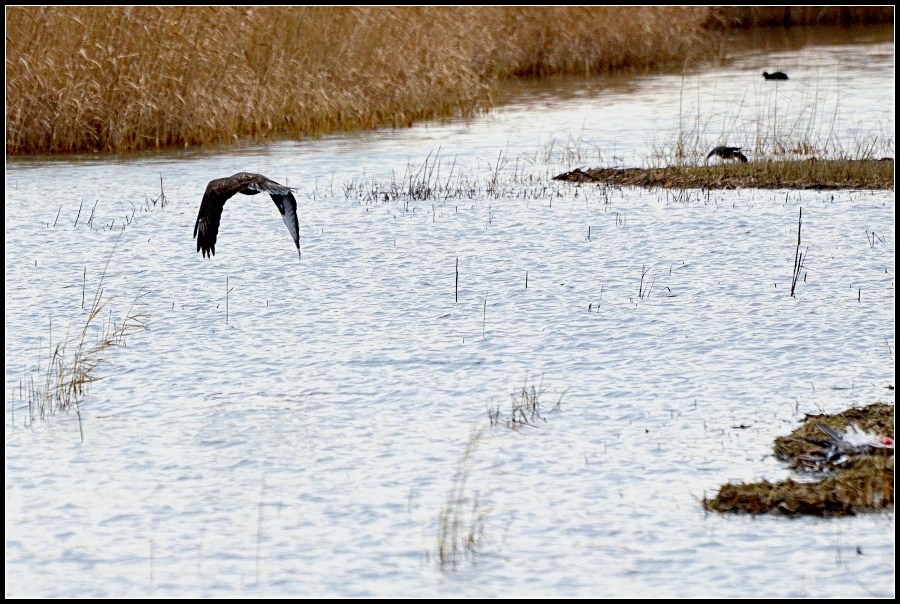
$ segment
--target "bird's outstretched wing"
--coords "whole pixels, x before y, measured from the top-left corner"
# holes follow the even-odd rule
[[[270,192],[271,197],[282,215],[283,220],[289,231],[299,252],[299,230],[296,201],[292,193],[289,190],[287,193],[281,194],[274,192]]]
[[[262,175],[249,173],[239,173],[229,177],[210,181],[203,197],[194,230],[194,236],[197,240],[197,251],[202,252],[204,257],[215,255],[215,246],[223,208],[226,201],[236,194],[254,195],[263,192],[269,193],[279,210],[299,252],[299,229],[295,199],[291,188],[275,182]]]

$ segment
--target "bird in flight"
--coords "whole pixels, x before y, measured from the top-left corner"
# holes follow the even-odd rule
[[[264,176],[257,174],[242,172],[229,177],[212,180],[208,184],[201,203],[194,230],[194,236],[197,240],[197,251],[202,252],[204,257],[215,255],[215,247],[221,216],[225,202],[236,194],[255,195],[262,192],[269,193],[278,209],[299,252],[299,232],[296,201],[292,193],[292,188],[279,184]]]
[[[708,155],[707,160],[714,156],[718,156],[724,160],[735,159],[743,163],[747,163],[748,161],[747,157],[740,152],[741,147],[716,146]]]

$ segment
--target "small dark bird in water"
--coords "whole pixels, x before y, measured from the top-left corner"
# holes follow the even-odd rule
[[[707,156],[707,160],[714,156],[718,156],[724,160],[735,159],[743,163],[747,163],[748,161],[747,157],[740,152],[741,147],[716,146]]]
[[[788,76],[784,73],[779,71],[773,73],[763,72],[763,77],[767,80],[789,80]]]
[[[194,236],[197,240],[197,251],[202,252],[204,257],[215,255],[215,247],[221,216],[225,202],[236,194],[255,195],[262,192],[269,193],[278,209],[299,252],[299,232],[296,201],[292,193],[292,188],[277,183],[262,175],[242,172],[229,177],[210,181],[203,197],[194,230]]]

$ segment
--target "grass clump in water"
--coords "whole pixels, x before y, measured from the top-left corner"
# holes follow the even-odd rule
[[[516,429],[528,426],[535,426],[538,420],[547,421],[541,414],[541,399],[544,393],[543,386],[543,374],[537,387],[533,383],[529,388],[526,375],[526,384],[520,389],[511,393],[511,407],[508,415],[504,418],[499,407],[488,408],[488,416],[492,427],[503,425],[512,429]],[[564,391],[550,411],[555,411],[560,409],[562,399],[565,395]]]
[[[126,336],[147,328],[144,322],[146,315],[136,310],[135,306],[146,294],[141,290],[131,303],[120,324],[113,321],[110,315],[106,322],[96,330],[92,329],[100,318],[105,305],[103,284],[110,260],[115,252],[115,245],[102,273],[85,322],[78,335],[72,338],[66,337],[54,344],[52,340],[52,325],[51,321],[50,356],[43,381],[36,384],[33,377],[28,381],[27,394],[28,420],[32,425],[37,418],[46,419],[58,413],[67,412],[74,408],[78,418],[81,441],[85,441],[79,404],[89,385],[101,378],[94,372],[102,362],[104,354],[109,348],[126,345]],[[96,333],[96,340],[91,338],[91,332]],[[84,292],[82,292],[82,309],[84,305]],[[13,415],[16,409],[13,402]]]
[[[121,323],[108,320],[99,330],[96,340],[92,341],[89,333],[99,318],[104,307],[99,295],[95,300],[79,335],[74,338],[66,338],[51,347],[51,353],[43,381],[36,384],[32,378],[27,390],[28,419],[32,423],[38,418],[43,419],[74,408],[79,420],[79,426],[82,442],[84,438],[79,403],[89,385],[101,378],[96,375],[95,370],[102,362],[105,351],[111,347],[124,346],[128,335],[146,328],[143,322],[145,315],[135,311],[134,306],[144,294],[138,294]]]

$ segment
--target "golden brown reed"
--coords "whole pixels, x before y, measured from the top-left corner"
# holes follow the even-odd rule
[[[511,7],[264,7],[7,7],[7,154],[119,151],[208,144],[251,138],[312,136],[332,131],[410,125],[414,120],[473,114],[490,106],[493,83],[503,77],[572,73],[586,74],[618,70],[645,70],[676,64],[708,52],[710,39],[701,26],[710,12],[706,8]]]

